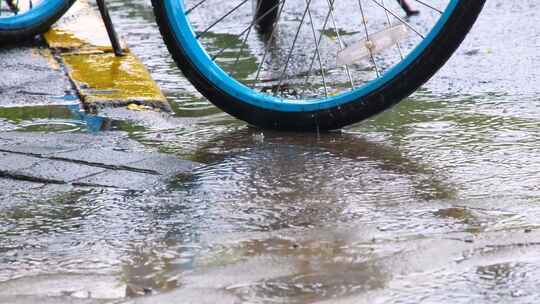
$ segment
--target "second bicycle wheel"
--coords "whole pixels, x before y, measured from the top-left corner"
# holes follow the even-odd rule
[[[35,35],[43,33],[67,11],[76,0],[0,0],[0,42],[11,42],[18,41],[34,37]]]
[[[438,70],[458,47],[474,23],[486,0],[455,0],[413,1],[420,15],[407,19],[396,0],[269,0],[277,7],[276,23],[268,33],[257,32],[256,26],[264,14],[254,18],[252,0],[221,1],[217,0],[153,0],[155,15],[168,49],[185,75],[205,97],[224,111],[251,124],[266,128],[294,130],[320,130],[337,129],[362,120],[387,109],[412,93]]]

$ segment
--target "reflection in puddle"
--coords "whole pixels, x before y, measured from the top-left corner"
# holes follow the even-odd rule
[[[539,121],[538,92],[533,81],[498,80],[500,73],[485,74],[485,66],[513,66],[515,56],[503,56],[497,53],[523,49],[500,47],[493,55],[484,56],[482,51],[453,56],[453,62],[424,88],[392,110],[339,133],[310,134],[278,133],[249,128],[215,109],[193,89],[181,75],[163,45],[145,1],[112,0],[111,6],[134,50],[165,89],[177,116],[165,121],[153,114],[152,119],[139,123],[136,118],[121,122],[121,115],[110,121],[66,107],[41,107],[25,110],[0,108],[0,131],[37,129],[72,131],[122,130],[141,143],[164,152],[205,163],[193,176],[176,178],[162,193],[136,193],[107,189],[34,189],[25,184],[13,195],[0,194],[0,282],[16,277],[47,273],[105,273],[111,292],[126,284],[126,295],[144,303],[175,303],[182,300],[217,299],[214,303],[226,302],[231,296],[238,302],[263,303],[397,303],[491,303],[496,302],[537,303],[540,272],[538,255],[540,206],[539,168]],[[494,15],[468,43],[476,49],[513,28],[503,29],[491,20],[513,17],[517,9],[535,3],[494,1],[486,14]],[[481,73],[471,68],[470,57],[478,58]],[[252,72],[249,54],[245,54],[245,74]],[[230,37],[210,37],[225,43],[239,43]],[[534,66],[539,52],[531,52],[528,66]],[[524,86],[525,92],[514,90],[517,85]],[[527,8],[526,14],[538,13]]]
[[[93,133],[110,130],[114,128],[115,122],[106,118],[86,113],[77,103],[73,105],[43,106],[0,108],[0,132],[13,130],[31,132],[88,132]]]

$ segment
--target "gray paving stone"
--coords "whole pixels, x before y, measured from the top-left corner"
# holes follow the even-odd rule
[[[86,178],[78,180],[75,184],[83,186],[95,186],[112,187],[133,190],[145,190],[153,188],[163,181],[162,176],[144,173],[120,170],[106,170],[105,172]]]
[[[200,165],[194,162],[183,160],[181,160],[176,157],[168,155],[158,154],[144,159],[140,161],[133,162],[126,165],[127,167],[141,170],[151,170],[166,176],[172,176],[184,173],[188,173]]]
[[[12,172],[30,167],[39,162],[43,160],[42,159],[35,157],[17,154],[10,153],[0,152],[0,173],[8,174]]]
[[[0,132],[0,140],[2,143],[2,145],[12,145],[16,143],[30,142],[38,140],[41,137],[36,133],[23,133],[14,131],[10,131],[8,132]]]
[[[95,167],[63,161],[51,160],[45,160],[39,163],[38,163],[31,167],[22,170],[18,170],[15,172],[19,175],[51,182],[69,183],[94,174],[104,171],[104,168]]]
[[[62,137],[62,134],[35,133],[17,132],[5,132],[0,134],[0,139],[4,143],[0,142],[0,150],[43,156],[46,156],[55,153],[64,152],[82,148],[85,145],[79,141],[67,140]]]
[[[191,172],[199,164],[189,161],[181,160],[174,156],[164,154],[144,152],[140,145],[120,133],[93,135],[76,133],[64,134],[8,132],[0,133],[0,139],[5,142],[0,144],[0,149],[12,152],[0,152],[0,173],[9,176],[20,179],[36,180],[43,183],[64,183],[85,186],[95,186],[112,187],[135,190],[145,190],[166,182],[167,178]],[[103,166],[110,166],[109,170]]]
[[[0,48],[0,106],[15,105],[21,105],[60,104],[73,103],[73,101],[66,101],[59,97],[64,97],[66,91],[72,90],[72,86],[66,74],[59,66],[51,65],[50,53],[47,49],[41,48],[34,43],[26,45],[19,45],[15,48]]]
[[[23,132],[12,131],[8,132],[0,132],[0,140],[5,141],[4,145],[19,145],[50,146],[60,146],[70,150],[89,148],[117,149],[128,150],[140,150],[143,148],[141,144],[128,138],[124,132],[104,133],[95,134],[83,133],[65,133]],[[65,151],[55,151],[56,154]]]
[[[121,166],[130,163],[139,161],[149,157],[149,154],[143,153],[128,152],[122,151],[117,151],[110,149],[88,148],[67,152],[57,153],[51,156],[57,158],[81,161],[85,162],[105,165],[112,166]]]
[[[13,180],[14,179],[4,178],[0,178],[0,195],[10,195],[17,192],[26,191],[44,186],[44,184],[27,181]]]
[[[27,143],[7,145],[0,146],[0,150],[5,151],[20,153],[35,155],[42,156],[46,156],[51,155],[55,153],[73,150],[77,148],[76,147],[57,144],[49,144],[41,142],[36,143]]]

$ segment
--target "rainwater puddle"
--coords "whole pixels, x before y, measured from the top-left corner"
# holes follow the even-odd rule
[[[94,115],[87,114],[77,103],[73,105],[66,105],[19,107],[0,107],[0,132],[12,131],[33,132],[89,132],[93,133],[102,131],[113,130],[115,123],[110,119]]]
[[[251,128],[220,112],[199,95],[181,75],[161,41],[147,1],[109,1],[120,31],[160,84],[177,114],[173,117],[157,113],[102,112],[114,122],[106,130],[127,132],[132,139],[158,150],[203,163],[191,176],[177,176],[159,193],[150,193],[88,188],[32,188],[25,185],[10,185],[10,195],[0,195],[0,299],[7,296],[2,285],[18,282],[22,289],[18,294],[33,293],[42,299],[59,294],[72,295],[58,303],[95,291],[106,302],[109,296],[129,303],[135,296],[140,303],[177,303],[179,299],[228,303],[449,303],[538,302],[540,289],[538,249],[540,242],[540,108],[537,103],[540,93],[529,77],[535,79],[540,55],[523,41],[519,49],[504,47],[509,37],[539,39],[530,20],[538,20],[534,2],[489,1],[485,13],[464,46],[436,78],[391,111],[339,132],[316,134],[279,133]],[[31,129],[34,121],[57,122],[72,121],[67,131],[90,129],[87,122],[65,107],[25,113],[18,109],[0,109],[0,128]],[[97,292],[84,283],[100,275],[104,283]],[[522,72],[516,81],[503,67],[511,67]],[[43,292],[27,291],[36,281],[46,287]],[[515,53],[522,52],[521,65],[515,66]],[[51,287],[44,282],[63,282]]]

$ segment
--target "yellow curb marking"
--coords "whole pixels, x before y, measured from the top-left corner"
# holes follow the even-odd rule
[[[92,49],[111,50],[111,48],[107,33],[100,16],[96,9],[88,4],[86,0],[80,0],[75,2],[65,16],[58,21],[50,32],[44,35],[51,48],[76,49],[83,47]],[[125,47],[125,43],[121,42],[122,46]]]
[[[146,68],[134,54],[130,53],[122,42],[126,55],[121,57],[115,57],[112,51],[105,28],[97,12],[84,1],[77,1],[67,14],[68,18],[64,18],[55,27],[43,35],[50,48],[55,49],[68,69],[69,76],[75,84],[80,95],[85,105],[94,108],[101,106],[126,106],[132,103],[138,103],[164,109],[171,110],[168,102]]]
[[[76,84],[84,99],[84,101],[90,105],[97,104],[104,104],[108,102],[118,103],[147,102],[151,104],[165,99],[159,88],[151,78],[149,73],[143,64],[139,62],[137,58],[128,52],[125,56],[117,57],[113,53],[99,54],[85,54],[69,53],[60,55],[64,62],[69,68],[69,74]]]
[[[78,38],[72,33],[61,29],[53,28],[44,34],[44,37],[48,44],[50,48],[69,49],[75,49],[83,47],[87,43],[83,40]]]
[[[151,108],[147,106],[134,104],[132,103],[127,106],[127,109],[133,111],[139,111],[152,110]]]

